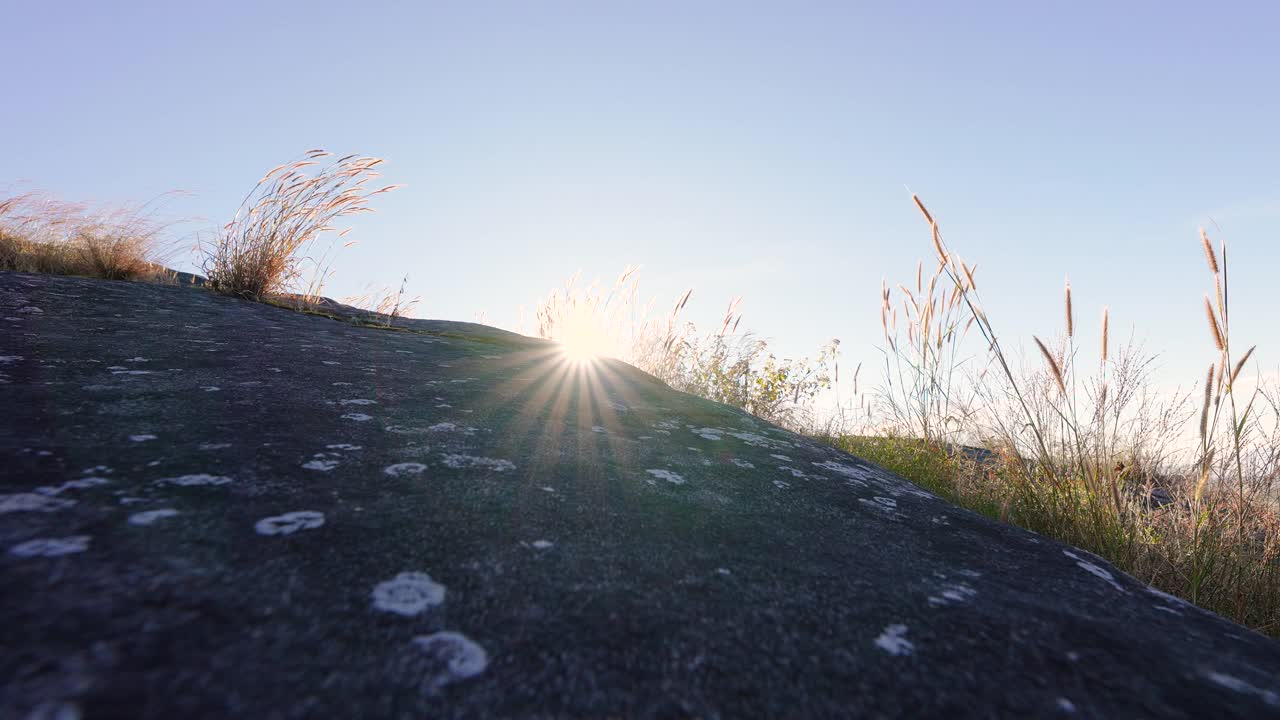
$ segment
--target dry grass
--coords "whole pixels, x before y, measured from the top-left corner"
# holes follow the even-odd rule
[[[97,209],[85,204],[65,201],[43,193],[25,193],[0,200],[0,269],[16,271],[72,275],[118,280],[149,279],[164,270],[159,264],[164,226],[144,207]]]
[[[211,245],[201,247],[203,269],[213,290],[252,299],[295,292],[306,298],[318,298],[331,269],[327,252],[315,253],[318,239],[331,231],[341,241],[351,228],[338,231],[332,224],[351,215],[374,212],[368,203],[372,197],[400,187],[394,184],[371,190],[367,183],[381,175],[375,169],[383,160],[351,154],[323,165],[319,162],[333,154],[318,149],[306,152],[303,158],[269,170],[244,199],[235,217],[222,228]]]
[[[1197,403],[1185,395],[1161,398],[1150,392],[1149,373],[1153,358],[1131,342],[1115,349],[1109,337],[1110,311],[1103,309],[1098,363],[1077,356],[1073,300],[1069,284],[1064,294],[1064,326],[1056,342],[1033,338],[1040,363],[1016,361],[1003,347],[982,304],[972,271],[944,241],[935,218],[918,198],[914,199],[928,225],[939,269],[925,286],[917,269],[916,294],[902,287],[907,341],[900,340],[888,289],[881,294],[887,361],[886,391],[891,438],[877,441],[846,436],[833,441],[885,465],[967,507],[1093,551],[1150,584],[1264,632],[1280,637],[1280,522],[1275,499],[1280,472],[1280,394],[1261,386],[1246,390],[1239,378],[1254,349],[1237,354],[1231,333],[1226,244],[1215,249],[1203,231],[1200,238],[1213,287],[1204,304],[1209,328],[1206,349],[1214,353]],[[959,383],[950,380],[957,366],[960,314],[982,334],[985,364]],[[996,450],[993,462],[977,463],[945,451],[958,438]],[[1191,428],[1198,430],[1193,446],[1185,440]]]
[[[360,295],[341,298],[342,303],[371,313],[371,324],[394,328],[397,319],[408,316],[421,301],[421,297],[417,296],[409,297],[406,292],[409,277],[405,275],[397,289],[386,287],[376,290],[370,290]]]

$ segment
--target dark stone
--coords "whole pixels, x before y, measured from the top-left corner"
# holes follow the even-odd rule
[[[211,294],[198,288],[0,273],[0,663],[0,717],[177,717],[946,717],[1280,717],[1280,644],[1157,592],[1083,551],[962,511],[863,461],[713,403],[669,390],[651,377],[613,361],[586,370],[565,365],[548,344],[480,326],[416,320],[387,331]]]

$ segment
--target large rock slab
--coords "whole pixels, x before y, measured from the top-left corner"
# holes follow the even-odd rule
[[[182,288],[0,273],[0,717],[455,717],[570,716],[659,717],[829,716],[1280,717],[1280,645],[1153,590],[1084,552],[961,510],[868,463],[713,403],[678,393],[624,364],[566,365],[547,344],[475,326],[410,322],[411,331],[380,330]]]

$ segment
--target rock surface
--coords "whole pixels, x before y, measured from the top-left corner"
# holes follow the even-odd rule
[[[0,717],[510,717],[514,716],[715,717],[1273,717],[1280,716],[1280,644],[1152,590],[1092,555],[960,510],[865,462],[718,405],[678,393],[619,363],[566,366],[546,344],[478,326],[415,320],[410,331],[380,330],[181,288],[0,272]]]

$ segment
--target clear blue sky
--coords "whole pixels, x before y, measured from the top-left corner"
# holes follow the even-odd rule
[[[1008,339],[1060,330],[1063,275],[1072,276],[1083,327],[1093,328],[1101,304],[1111,304],[1116,329],[1137,325],[1176,381],[1194,381],[1213,357],[1200,305],[1207,282],[1195,229],[1214,218],[1231,241],[1235,334],[1273,367],[1280,348],[1274,318],[1280,190],[1279,6],[1273,3],[1081,2],[935,3],[561,2],[4,2],[1,186],[17,182],[86,201],[139,201],[179,187],[193,195],[169,203],[171,214],[223,222],[261,172],[312,147],[386,157],[386,179],[409,187],[381,198],[379,212],[358,224],[359,246],[344,252],[328,294],[343,295],[408,274],[427,316],[469,320],[480,310],[502,325],[575,270],[609,279],[627,263],[645,265],[643,289],[669,302],[684,286],[695,286],[693,319],[715,318],[732,295],[745,295],[746,323],[790,353],[810,352],[831,335],[844,339],[847,365],[877,358],[879,280],[906,280],[931,246],[905,187],[926,199],[956,250],[977,263],[992,318]]]

